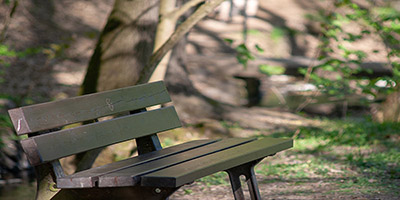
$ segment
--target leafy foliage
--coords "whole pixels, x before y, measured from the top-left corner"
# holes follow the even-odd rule
[[[236,58],[239,64],[240,63],[246,70],[249,61],[251,60],[255,60],[255,56],[254,55],[244,43],[242,43],[233,48],[236,50]],[[280,66],[274,66],[266,64],[262,64],[258,66],[259,72],[260,72],[267,75],[273,75],[282,74],[285,72],[285,68],[284,68]],[[254,47],[256,51],[260,53],[264,52],[264,49],[262,48],[257,44]],[[234,41],[231,39],[223,39],[227,42],[232,46]]]
[[[259,71],[264,74],[269,75],[276,75],[283,74],[285,72],[285,68],[280,66],[276,66],[264,64],[260,65],[259,66]]]
[[[400,127],[398,123],[389,122],[381,123],[376,123],[369,119],[351,120],[323,120],[321,125],[317,127],[303,127],[294,132],[278,132],[273,134],[274,137],[290,137],[296,135],[293,151],[283,152],[282,158],[291,157],[287,163],[281,162],[277,162],[277,164],[270,164],[271,162],[262,163],[258,168],[257,172],[266,176],[276,176],[280,179],[305,180],[317,177],[332,181],[337,181],[339,186],[333,189],[340,193],[344,192],[340,188],[351,188],[362,193],[371,194],[378,192],[382,192],[394,195],[399,195],[399,190],[400,186],[397,182],[400,177],[400,148],[397,146],[400,138]]]
[[[318,58],[323,63],[305,70],[299,71],[304,74],[318,86],[322,91],[331,95],[344,96],[359,90],[374,97],[381,92],[393,92],[396,85],[400,84],[400,65],[398,61],[400,54],[398,48],[400,44],[400,30],[400,11],[386,5],[380,6],[371,5],[367,7],[362,7],[350,0],[336,0],[334,4],[336,10],[330,11],[321,10],[318,15],[312,16],[308,16],[311,20],[318,21],[322,30],[320,41],[320,46],[321,54]],[[383,76],[371,79],[367,78],[358,78],[359,74],[363,72],[371,74],[371,70],[362,69],[361,64],[367,57],[368,53],[363,49],[355,49],[348,46],[357,46],[354,44],[366,37],[376,37],[381,40],[386,49],[387,66],[393,71],[393,76]],[[329,73],[331,72],[336,74],[335,78],[321,76],[316,74],[317,68]],[[376,82],[384,82],[386,87],[378,87]],[[352,82],[356,82],[356,87],[351,87]],[[373,53],[380,53],[374,49]],[[356,28],[347,28],[349,27],[358,27]]]
[[[239,63],[243,65],[246,70],[248,62],[248,61],[252,60],[256,59],[255,58],[251,52],[247,47],[246,44],[242,43],[243,44],[240,44],[235,47],[234,47],[236,51],[236,58]],[[223,39],[227,42],[232,46],[234,41],[234,40],[226,38],[227,39]],[[257,49],[262,50],[257,44]]]
[[[281,28],[275,27],[274,27],[271,32],[270,34],[270,38],[274,41],[277,42],[285,36],[285,30]]]

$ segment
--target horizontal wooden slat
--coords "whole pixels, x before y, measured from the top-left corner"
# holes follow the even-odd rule
[[[151,106],[164,103],[171,101],[163,82],[156,82],[147,84],[134,86],[120,89],[80,96],[63,100],[33,105],[10,110],[9,113],[16,131],[18,135],[45,130],[61,126],[93,119],[126,111],[129,111]]]
[[[154,151],[134,157],[123,160],[98,167],[83,171],[61,178],[57,178],[57,188],[88,188],[95,187],[95,182],[98,181],[98,177],[105,174],[132,167],[153,161],[159,159],[194,149],[217,142],[219,140],[196,140],[185,143],[162,149],[158,151]]]
[[[252,161],[260,159],[278,152],[292,147],[294,142],[290,139],[268,138],[263,138],[263,139],[244,144],[242,145],[212,154],[177,165],[147,174],[141,177],[141,186],[168,187],[177,187],[191,182],[197,179],[214,173],[220,171],[226,170],[239,165]]]
[[[38,152],[26,151],[30,158],[40,157],[40,160],[30,160],[31,164],[35,165],[78,153],[101,147],[135,138],[141,137],[155,133],[179,127],[182,125],[173,107],[167,107],[156,110],[135,114],[96,123],[85,125],[78,127],[54,132],[29,138],[21,141],[21,145],[30,144],[29,147],[36,146]]]
[[[252,141],[255,139],[247,138],[232,138],[223,140],[198,148],[178,154],[163,158],[155,160],[151,162],[146,163],[114,172],[100,176],[98,186],[101,187],[115,187],[132,186],[137,184],[140,180],[140,176],[149,173],[179,164],[180,163],[188,161],[229,148]],[[203,163],[197,163],[200,165]]]

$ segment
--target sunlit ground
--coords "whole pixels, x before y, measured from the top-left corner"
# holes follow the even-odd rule
[[[380,124],[364,119],[343,121],[339,120],[324,120],[321,126],[317,128],[301,128],[293,132],[277,133],[272,134],[273,137],[292,137],[295,133],[296,137],[293,149],[280,153],[273,157],[266,158],[256,167],[256,171],[261,193],[265,199],[272,198],[295,199],[299,198],[306,199],[314,198],[318,199],[322,198],[335,199],[339,198],[396,199],[400,198],[400,149],[398,145],[400,141],[400,125],[396,123],[388,123]],[[184,199],[190,196],[199,200],[201,195],[207,190],[203,187],[224,186],[224,190],[229,189],[229,181],[225,173],[218,173],[201,179],[197,182],[198,188],[188,187],[181,190],[180,195],[176,195],[176,199]]]

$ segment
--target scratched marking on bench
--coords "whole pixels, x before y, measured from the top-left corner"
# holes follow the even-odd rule
[[[78,111],[74,112],[70,112],[53,114],[41,115],[36,118],[37,121],[42,125],[47,125],[48,123],[52,123],[52,120],[48,120],[54,118],[59,119],[64,119],[64,123],[70,123],[70,119],[72,119],[80,116],[81,113],[88,112],[96,113],[97,117],[100,117],[112,114],[110,111],[113,112],[116,110],[116,106],[121,103],[129,103],[136,102],[136,105],[137,104],[141,103],[147,99],[148,100],[154,100],[154,97],[166,92],[168,92],[164,90],[160,90],[147,95],[141,96],[134,98],[129,98],[112,101],[110,98],[106,98],[105,103],[106,104],[101,106],[88,108],[89,109],[82,109]],[[21,125],[19,129],[22,129]]]
[[[22,118],[20,118],[19,120],[18,118],[17,132],[20,131],[21,127],[21,122]]]
[[[114,107],[111,101],[111,99],[107,98],[106,99],[106,104],[107,104],[109,109],[112,111],[114,111]]]
[[[164,90],[160,91],[158,91],[152,94],[146,95],[148,96],[143,96],[135,98],[129,99],[131,100],[126,100],[126,102],[130,102],[140,100],[144,100],[142,99],[153,97],[162,93],[167,92]]]
[[[149,98],[154,98],[154,97],[163,93],[167,91],[164,90],[162,90],[148,95],[142,96],[139,97],[126,100],[120,100],[116,101],[113,103],[112,104],[111,99],[107,98],[106,101],[106,106],[112,111],[114,111],[114,106],[122,102],[129,103],[129,102],[142,101]],[[94,111],[101,109],[101,108],[95,108],[91,110]],[[103,108],[105,107],[101,107]]]

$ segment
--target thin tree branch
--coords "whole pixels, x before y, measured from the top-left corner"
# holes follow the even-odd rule
[[[196,24],[209,13],[213,11],[216,7],[225,0],[212,0],[207,1],[196,10],[192,15],[188,17],[188,19],[184,21],[164,44],[151,56],[150,61],[143,69],[137,84],[147,83],[151,75],[160,61],[169,50],[173,48],[182,37]]]
[[[188,2],[187,2],[183,5],[180,7],[175,9],[171,12],[166,15],[165,17],[169,18],[170,17],[176,20],[186,12],[193,7],[199,4],[200,3],[206,1],[204,0],[192,0]]]
[[[158,23],[157,28],[155,39],[154,50],[153,52],[156,52],[167,40],[175,30],[176,22],[177,21],[175,18],[167,17],[164,16],[170,14],[168,13],[173,13],[176,8],[175,6],[176,4],[176,0],[162,0],[160,1],[159,12],[160,18]]]
[[[156,52],[168,39],[175,30],[176,25],[177,21],[177,18],[171,17],[165,17],[166,14],[174,12],[176,9],[176,0],[160,0],[159,12],[160,18],[157,28],[153,52]],[[164,80],[165,75],[167,71],[167,68],[170,57],[170,50],[163,58],[158,65],[155,70],[150,77],[149,82],[153,82],[161,80]]]

